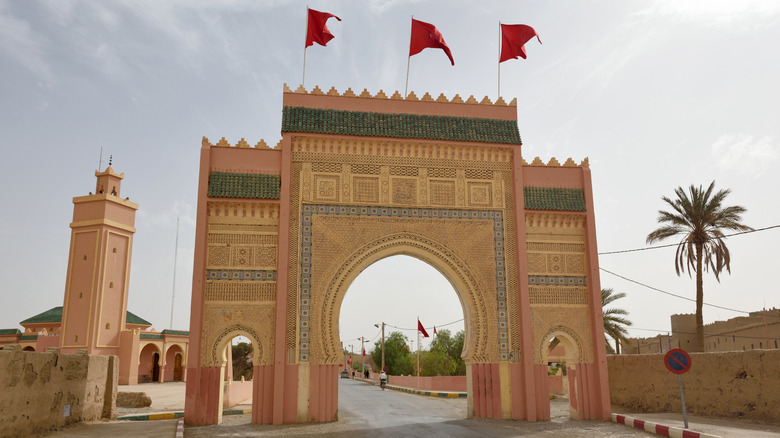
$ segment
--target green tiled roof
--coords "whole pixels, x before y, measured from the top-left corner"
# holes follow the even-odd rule
[[[394,114],[294,107],[283,107],[282,132],[300,132],[349,135],[460,141],[517,144],[522,144],[516,120],[506,120],[479,118],[407,114]]]
[[[61,323],[63,308],[62,306],[58,306],[42,313],[34,316],[23,321],[19,324],[50,323]],[[126,323],[142,325],[153,325],[149,322],[128,311],[126,313]]]
[[[21,331],[18,329],[0,329],[0,335],[17,335],[21,334]]]
[[[140,339],[164,339],[163,335],[158,333],[141,333],[140,335]]]
[[[209,177],[209,185],[208,196],[213,197],[247,198],[258,199],[279,199],[280,193],[281,179],[279,175],[235,173],[212,171]]]
[[[189,331],[164,329],[161,334],[168,335],[180,335],[187,336],[189,335]]]
[[[37,334],[34,334],[30,335],[24,335],[19,337],[18,340],[22,341],[25,340],[35,340],[39,337],[38,336]]]
[[[63,309],[62,305],[57,307],[53,308],[20,322],[21,325],[27,324],[44,323],[48,323],[61,322],[62,318],[62,313]]]
[[[141,318],[127,310],[126,315],[126,323],[132,324],[145,325],[152,325],[152,323]]]
[[[523,187],[525,208],[533,210],[552,210],[575,211],[586,211],[584,194],[583,189],[530,187]]]

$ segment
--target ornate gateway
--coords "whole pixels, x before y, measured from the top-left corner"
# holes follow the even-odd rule
[[[570,158],[561,166],[554,158],[545,165],[538,158],[528,165],[522,158],[514,103],[454,99],[377,94],[297,89],[294,93],[285,86],[281,142],[272,150],[262,141],[252,148],[243,140],[231,147],[224,139],[214,146],[204,138],[201,155],[185,419],[189,425],[220,423],[226,346],[237,333],[250,338],[255,346],[252,422],[270,424],[330,421],[337,419],[340,306],[349,285],[363,269],[381,259],[398,254],[411,255],[437,268],[453,285],[465,310],[468,416],[542,421],[550,417],[547,384],[548,343],[555,336],[564,345],[573,418],[608,419],[610,412],[590,171],[586,160],[578,166]]]

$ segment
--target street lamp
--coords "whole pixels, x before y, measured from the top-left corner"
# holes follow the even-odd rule
[[[381,362],[381,367],[380,371],[384,373],[385,365],[385,322],[381,322],[382,336],[382,341]],[[374,325],[378,328],[380,327],[379,323]]]

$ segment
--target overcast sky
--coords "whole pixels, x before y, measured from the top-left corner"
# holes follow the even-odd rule
[[[505,100],[518,99],[517,114],[524,158],[591,160],[599,252],[643,248],[647,234],[656,227],[657,212],[676,186],[715,184],[733,190],[726,202],[747,207],[743,222],[758,229],[780,224],[778,160],[780,153],[780,3],[774,0],[546,1],[322,1],[308,6],[340,16],[327,22],[335,38],[325,47],[315,45],[307,50],[306,88],[404,91],[411,15],[438,27],[453,52],[455,67],[441,50],[427,49],[412,58],[408,88],[418,94],[497,98],[498,22],[532,25],[542,37],[527,44],[528,58],[501,64],[501,93]],[[63,303],[73,197],[93,191],[102,146],[104,168],[111,154],[115,171],[125,174],[121,194],[138,203],[128,309],[153,323],[159,331],[170,326],[177,214],[180,220],[173,329],[189,328],[197,175],[201,138],[279,142],[283,83],[295,88],[301,83],[306,3],[289,1],[131,0],[121,1],[0,1],[0,134],[3,156],[0,162],[0,292],[0,328],[18,327],[17,322]],[[414,329],[418,315],[426,326],[443,325],[464,317],[456,294],[436,269],[410,258],[399,257],[374,264],[356,279],[343,304],[341,338],[358,352],[356,337],[377,338],[376,322]],[[780,267],[780,228],[729,238],[732,275],[704,277],[705,302],[745,312],[780,306],[777,282],[768,275]],[[628,294],[615,304],[630,312],[634,336],[650,336],[670,330],[669,314],[694,312],[694,303],[663,294],[602,272],[601,285]],[[665,291],[694,298],[695,281],[674,274],[674,248],[600,256],[600,267]],[[740,316],[740,312],[704,307],[705,322]]]

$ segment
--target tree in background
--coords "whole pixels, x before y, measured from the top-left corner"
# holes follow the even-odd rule
[[[246,380],[252,380],[253,374],[253,367],[252,360],[253,348],[251,344],[244,342],[239,343],[231,346],[232,357],[233,379],[236,380],[241,380],[241,376]]]
[[[604,330],[605,335],[615,339],[615,347],[613,350],[608,341],[605,342],[607,351],[611,353],[620,353],[620,341],[628,341],[628,333],[625,326],[631,326],[632,322],[619,315],[629,315],[626,310],[618,308],[607,308],[605,307],[616,300],[627,296],[622,292],[616,294],[612,288],[601,289],[601,294]]]
[[[696,351],[704,351],[703,306],[703,282],[702,271],[712,269],[716,279],[719,283],[719,275],[725,267],[730,274],[730,253],[724,242],[725,238],[723,230],[748,231],[753,229],[740,223],[742,219],[741,215],[747,210],[740,206],[722,206],[723,202],[730,192],[729,188],[713,194],[715,184],[714,180],[706,190],[690,185],[687,195],[681,186],[674,190],[677,198],[673,200],[664,196],[662,200],[672,208],[671,212],[659,210],[657,221],[661,226],[649,234],[646,240],[648,244],[677,236],[682,236],[675,255],[675,268],[678,276],[687,269],[689,275],[694,271],[696,275],[696,311],[695,315],[697,344]]]
[[[411,375],[414,370],[414,362],[408,346],[408,338],[399,332],[393,332],[385,338],[385,365],[389,367],[389,374],[394,375]],[[382,362],[382,345],[381,340],[375,342],[373,351],[371,352],[371,356],[373,363],[380,367]]]
[[[450,375],[454,376],[466,374],[465,362],[461,356],[464,347],[465,335],[464,331],[460,331],[453,337],[449,330],[444,329],[438,332],[438,333],[431,342],[429,351],[421,357],[421,374],[426,376],[441,375]],[[430,365],[430,369],[425,368]]]

